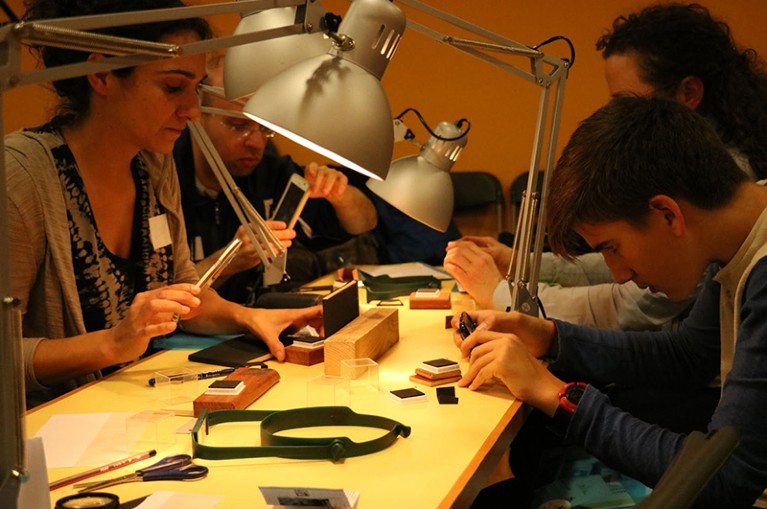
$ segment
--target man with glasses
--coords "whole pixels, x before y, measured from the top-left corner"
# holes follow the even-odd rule
[[[377,221],[376,211],[371,201],[357,186],[365,186],[363,178],[312,163],[303,168],[287,156],[280,156],[270,142],[273,132],[248,119],[241,113],[242,105],[203,91],[201,123],[235,182],[263,218],[270,218],[292,174],[302,174],[311,185],[310,197],[294,230],[288,230],[282,221],[266,221],[284,245],[290,247],[288,255],[288,274],[298,283],[317,276],[307,269],[309,256],[306,251],[322,250],[347,241],[374,228]],[[226,299],[252,305],[262,282],[259,258],[200,148],[195,145],[187,129],[175,145],[174,154],[182,192],[182,203],[191,251],[199,273],[203,272],[213,263],[227,243],[236,235],[245,243],[236,258],[218,279],[216,289]],[[209,62],[206,84],[214,88],[223,86],[223,56],[214,56]],[[360,180],[350,185],[349,178]]]

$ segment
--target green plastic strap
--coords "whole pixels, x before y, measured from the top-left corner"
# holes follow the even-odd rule
[[[387,275],[371,276],[361,271],[362,280],[367,292],[367,301],[375,300],[388,299],[395,297],[407,295],[421,288],[440,288],[441,284],[440,280],[432,276],[423,275],[419,276],[413,276],[391,277]]]
[[[344,458],[365,455],[382,450],[393,444],[400,435],[405,438],[410,435],[411,428],[391,419],[373,415],[355,413],[349,407],[332,406],[303,408],[280,411],[260,410],[221,410],[210,412],[204,410],[200,415],[192,431],[192,449],[194,457],[206,459],[233,459],[257,457],[279,457],[295,459],[328,459],[334,462],[341,462]],[[205,435],[209,433],[211,425],[229,422],[256,422],[261,421],[261,446],[253,447],[219,447],[200,444],[198,438],[201,427],[205,425]],[[354,426],[379,428],[389,430],[383,436],[364,442],[355,442],[347,437],[301,438],[275,435],[275,433],[291,429],[319,426]]]

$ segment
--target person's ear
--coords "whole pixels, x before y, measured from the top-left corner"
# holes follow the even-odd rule
[[[87,75],[87,79],[94,92],[102,96],[106,94],[108,90],[108,78],[110,74],[110,71],[101,71]],[[96,53],[89,54],[87,61],[93,61],[103,59],[104,55]]]
[[[674,236],[680,237],[683,236],[686,230],[686,222],[681,208],[678,202],[672,198],[666,195],[656,195],[650,199],[649,204],[650,214],[662,220],[664,224],[668,226]]]
[[[703,100],[704,94],[704,85],[702,80],[695,76],[687,76],[681,81],[676,93],[676,99],[683,104],[693,110],[697,110]]]

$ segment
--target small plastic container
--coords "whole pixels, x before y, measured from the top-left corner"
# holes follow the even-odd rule
[[[350,402],[349,399],[349,383],[348,379],[338,376],[333,376],[323,375],[307,381],[307,392],[306,407],[323,406],[348,406]]]

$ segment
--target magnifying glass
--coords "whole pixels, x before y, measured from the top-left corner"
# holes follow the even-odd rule
[[[119,498],[115,495],[108,493],[100,493],[84,493],[68,496],[60,499],[56,502],[55,509],[119,509],[120,505]]]

